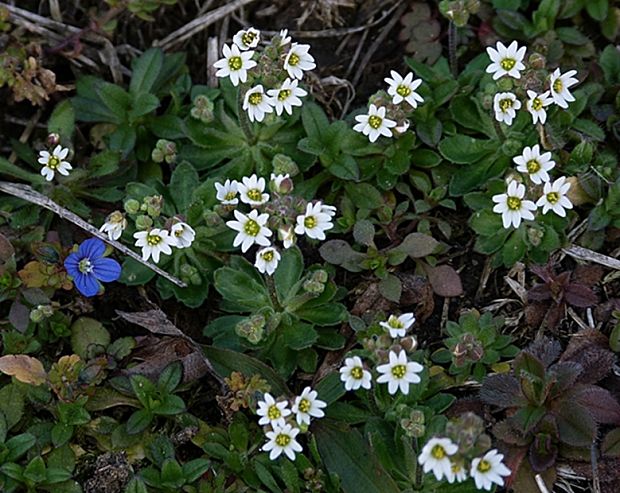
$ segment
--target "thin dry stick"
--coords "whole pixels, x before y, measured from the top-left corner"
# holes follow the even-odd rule
[[[620,260],[608,256],[577,245],[573,245],[567,248],[561,250],[570,256],[579,260],[583,260],[593,262],[613,269],[620,270]]]
[[[180,287],[187,287],[186,283],[166,272],[154,264],[143,260],[139,255],[117,241],[109,239],[107,235],[101,232],[96,228],[72,212],[62,207],[46,196],[36,191],[27,185],[8,182],[0,181],[0,191],[1,191],[45,208],[53,212],[62,218],[71,222],[96,237],[109,244],[124,254],[130,257],[163,277],[169,281]]]
[[[229,3],[195,19],[173,32],[161,40],[154,42],[154,46],[159,46],[165,50],[169,49],[173,46],[186,40],[210,26],[221,19],[226,17],[236,10],[256,0],[236,0]]]

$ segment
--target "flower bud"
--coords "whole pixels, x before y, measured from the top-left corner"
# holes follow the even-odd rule
[[[324,284],[310,279],[311,280],[306,280],[303,284],[303,289],[307,292],[316,295],[320,295],[324,290],[325,286]]]
[[[168,163],[172,163],[176,161],[176,155],[177,151],[175,143],[164,139],[159,139],[156,144],[155,148],[152,152],[151,157],[154,162],[160,163],[164,161]]]
[[[414,336],[408,336],[400,339],[400,344],[407,353],[410,353],[416,350],[417,346],[417,338]]]
[[[153,196],[148,196],[144,198],[143,202],[143,206],[145,206],[147,214],[152,217],[158,217],[160,214],[163,207],[163,197],[160,195],[155,195]]]
[[[276,193],[280,195],[285,195],[290,193],[293,189],[293,183],[288,174],[281,174],[277,175],[272,173],[271,178],[269,185],[271,191]]]
[[[323,284],[327,282],[329,277],[327,272],[322,269],[320,269],[313,272],[311,278],[314,281],[318,282],[323,283]]]
[[[499,93],[500,92],[511,92],[513,89],[513,83],[512,78],[508,77],[504,77],[500,79],[496,82]]]
[[[153,225],[153,221],[150,216],[143,215],[139,215],[136,219],[135,223],[138,230],[146,230],[152,227]]]
[[[192,110],[190,112],[191,117],[199,120],[204,123],[208,123],[214,121],[214,105],[212,101],[205,95],[199,95],[194,98]]]
[[[57,133],[50,133],[47,138],[47,144],[49,147],[53,147],[57,146],[60,142],[60,135]]]
[[[128,199],[124,204],[124,210],[129,214],[136,214],[139,212],[140,208],[140,204],[137,200],[133,199]]]
[[[546,59],[543,54],[537,53],[535,52],[530,55],[528,61],[531,68],[536,69],[536,70],[545,68],[546,63]]]
[[[527,229],[527,233],[528,239],[532,246],[536,247],[540,245],[545,232],[537,228],[533,227],[528,227]]]
[[[299,172],[299,169],[296,163],[288,156],[284,154],[276,154],[272,160],[273,172],[277,175],[288,175],[292,177],[296,176]]]

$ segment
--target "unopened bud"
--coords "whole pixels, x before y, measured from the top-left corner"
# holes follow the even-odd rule
[[[528,227],[527,229],[527,233],[528,239],[531,244],[531,245],[535,247],[540,245],[545,232],[537,228],[533,227]]]
[[[57,133],[50,133],[47,138],[47,144],[50,148],[51,147],[57,146],[60,142],[60,135]]]
[[[152,217],[158,217],[160,214],[163,207],[163,197],[160,195],[155,195],[153,196],[148,196],[144,198],[143,202],[143,206],[145,206],[147,214]]]
[[[324,284],[313,280],[308,280],[303,283],[303,288],[306,292],[317,295],[321,294],[324,290],[325,286]]]
[[[320,269],[313,272],[311,278],[314,281],[322,283],[326,283],[327,282],[329,277],[327,272],[322,269]]]
[[[528,61],[531,68],[536,69],[536,70],[545,68],[546,63],[546,59],[543,54],[538,53],[534,53],[532,54],[531,54]]]
[[[271,175],[270,186],[270,190],[280,195],[285,195],[291,193],[293,189],[293,183],[288,174],[281,174],[277,175],[272,173]]]
[[[499,92],[503,92],[512,91],[513,87],[513,82],[511,78],[509,77],[505,77],[500,79],[496,82]]]
[[[276,154],[273,158],[272,162],[273,170],[274,174],[279,175],[288,175],[292,177],[296,176],[299,172],[299,169],[296,163],[288,156],[284,154]]]
[[[192,110],[190,112],[192,118],[198,119],[204,123],[208,123],[214,120],[214,105],[212,101],[205,95],[199,95],[194,98]]]
[[[150,216],[143,215],[139,215],[136,219],[135,223],[138,230],[146,230],[152,227],[153,225],[153,221]]]
[[[127,213],[132,214],[136,214],[139,212],[140,208],[140,204],[137,200],[133,199],[128,199],[124,204],[124,208]]]
[[[400,339],[400,344],[407,353],[410,353],[416,350],[417,346],[417,340],[415,336],[408,336]]]

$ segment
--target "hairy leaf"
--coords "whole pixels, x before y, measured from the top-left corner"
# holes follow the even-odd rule
[[[502,408],[515,407],[525,402],[522,397],[518,380],[512,375],[505,374],[489,375],[484,379],[480,393],[480,399],[484,402]]]
[[[534,356],[538,359],[547,367],[559,357],[561,352],[561,346],[559,342],[545,337],[536,340],[527,347],[525,351]]]
[[[597,425],[591,413],[583,407],[575,404],[574,402],[566,401],[561,404],[554,412],[558,426],[561,441],[566,444],[578,447],[585,447],[590,446],[596,435]]]
[[[597,386],[586,386],[579,391],[575,397],[575,401],[588,410],[595,420],[600,423],[620,424],[620,405],[617,400],[613,397],[609,391]]]
[[[602,442],[601,446],[601,450],[604,455],[614,457],[620,457],[620,428],[615,428],[607,433]]]

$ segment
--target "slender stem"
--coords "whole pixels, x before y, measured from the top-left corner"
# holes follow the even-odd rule
[[[237,100],[238,110],[238,117],[241,128],[249,144],[252,145],[256,142],[256,138],[253,132],[247,115],[243,107],[243,102],[245,94],[248,91],[245,87],[241,86],[239,88]]]
[[[452,74],[456,79],[458,72],[458,64],[456,52],[457,44],[457,28],[455,23],[450,19],[448,33],[449,63]]]
[[[493,122],[495,129],[496,132],[499,138],[502,142],[506,140],[506,137],[501,127],[499,122],[493,116]]]

